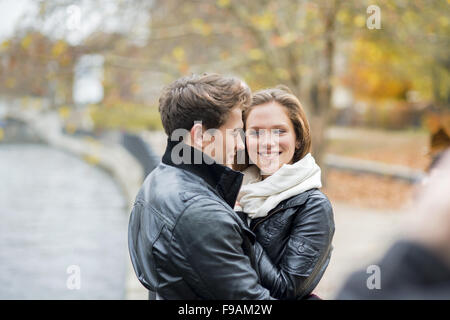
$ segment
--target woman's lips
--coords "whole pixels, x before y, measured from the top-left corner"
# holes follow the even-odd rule
[[[258,152],[258,156],[261,158],[266,159],[273,159],[278,158],[281,154],[283,152],[276,152],[264,153]]]
[[[258,155],[269,156],[274,155],[278,155],[282,153],[283,152],[258,152]]]

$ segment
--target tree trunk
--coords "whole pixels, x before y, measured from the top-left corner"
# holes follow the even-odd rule
[[[315,80],[310,92],[311,102],[311,123],[313,154],[322,171],[322,182],[325,187],[327,180],[327,169],[324,164],[324,159],[327,146],[326,131],[330,121],[330,117],[332,90],[332,79],[334,75],[334,69],[333,64],[335,48],[335,20],[338,9],[339,1],[333,1],[329,7],[323,8],[324,16],[323,16],[325,28],[325,44],[320,63],[324,66],[320,70],[317,81]]]

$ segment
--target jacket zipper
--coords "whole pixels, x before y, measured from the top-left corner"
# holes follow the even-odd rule
[[[251,227],[251,231],[254,232],[257,226],[261,223],[266,220],[273,215],[278,212],[286,208],[283,207],[281,208],[280,208],[274,211],[256,223],[253,227],[252,229]]]
[[[315,278],[320,269],[320,267],[328,255],[331,249],[331,243],[330,246],[328,249],[323,255],[319,261],[318,260],[311,274],[305,282],[303,286],[301,288],[301,292],[308,288],[310,284]]]

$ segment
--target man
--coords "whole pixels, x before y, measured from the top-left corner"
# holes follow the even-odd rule
[[[165,88],[159,102],[159,108],[164,129],[169,138],[167,148],[161,162],[145,180],[138,194],[130,217],[128,238],[130,255],[137,277],[146,288],[155,291],[158,299],[270,299],[269,291],[259,284],[251,249],[255,236],[232,209],[242,182],[242,174],[230,169],[226,164],[230,165],[237,151],[244,148],[240,135],[243,127],[241,108],[250,103],[251,95],[249,88],[239,79],[212,74],[180,78]]]

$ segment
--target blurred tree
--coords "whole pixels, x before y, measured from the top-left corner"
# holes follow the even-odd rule
[[[5,95],[25,96],[29,95],[34,96],[45,97],[53,102],[57,100],[71,103],[72,99],[73,68],[77,53],[75,49],[63,40],[53,41],[47,37],[36,31],[28,31],[19,36],[5,41],[0,46],[0,51],[1,55],[0,64],[0,92]]]
[[[378,31],[361,33],[356,35],[350,51],[350,60],[349,71],[344,77],[344,82],[351,87],[360,98],[374,100],[394,99],[406,101],[408,91],[413,90],[418,92],[423,100],[431,101],[440,110],[450,109],[450,57],[447,50],[450,44],[450,1],[424,1],[418,0],[405,2],[401,1],[386,1],[378,1],[382,14],[382,29]]]
[[[255,90],[280,84],[285,84],[299,97],[307,111],[311,123],[313,139],[313,151],[317,161],[321,162],[325,146],[324,133],[329,121],[329,114],[334,73],[334,61],[336,42],[340,39],[337,30],[337,16],[341,9],[352,11],[354,6],[349,6],[338,0],[324,1],[245,1],[228,0],[187,2],[179,0],[157,1],[151,9],[152,25],[150,42],[157,44],[158,55],[163,56],[177,64],[180,74],[195,70],[223,72],[235,72],[243,76],[250,86]],[[172,57],[167,54],[171,50],[177,54]],[[186,70],[186,64],[191,66]]]
[[[118,99],[126,101],[133,100],[136,83],[140,73],[153,71],[164,72],[172,78],[191,72],[205,72],[238,73],[255,89],[276,85],[280,83],[287,84],[300,99],[309,113],[313,133],[314,153],[320,163],[325,145],[323,137],[329,118],[332,84],[334,72],[333,63],[337,38],[336,29],[336,18],[342,2],[338,0],[313,2],[307,1],[231,1],[226,0],[212,1],[184,1],[178,0],[154,1],[150,7],[145,6],[145,1],[126,2],[127,10],[137,13],[145,7],[150,13],[150,35],[145,45],[134,46],[124,37],[106,40],[97,32],[79,46],[81,51],[86,52],[99,51],[105,55],[105,66],[108,76],[105,80],[105,100]],[[41,16],[44,20],[68,4],[64,1],[43,1]],[[117,2],[118,7],[123,7],[123,3]]]
[[[326,146],[324,132],[330,120],[331,98],[333,87],[340,83],[350,86],[357,96],[374,100],[396,99],[405,101],[408,91],[415,90],[444,108],[449,105],[449,60],[447,52],[449,35],[448,1],[402,0],[377,0],[381,15],[381,29],[369,29],[365,24],[371,13],[366,13],[371,1],[320,0],[316,1],[268,0],[206,0],[184,1],[180,0],[130,1],[112,0],[106,5],[99,2],[90,2],[90,10],[83,10],[82,21],[99,21],[94,31],[76,46],[76,53],[99,53],[105,55],[105,101],[110,105],[125,101],[141,104],[147,102],[142,94],[152,83],[155,74],[166,75],[158,82],[166,82],[190,72],[208,72],[233,73],[244,78],[254,90],[281,84],[288,85],[304,105],[311,123],[313,138],[313,151],[317,161],[321,162]],[[84,1],[42,0],[39,21],[53,21],[50,17],[64,11],[69,4],[83,5]],[[49,54],[62,55],[71,47],[60,44],[54,48],[46,50]],[[136,30],[148,30],[144,40],[136,41]],[[115,31],[108,31],[108,24],[111,20],[118,22]],[[66,30],[69,37],[73,31],[54,27],[55,34]],[[27,46],[27,39],[21,39],[21,45]],[[340,54],[347,58],[342,61],[336,58]],[[141,20],[146,15],[150,18]]]

